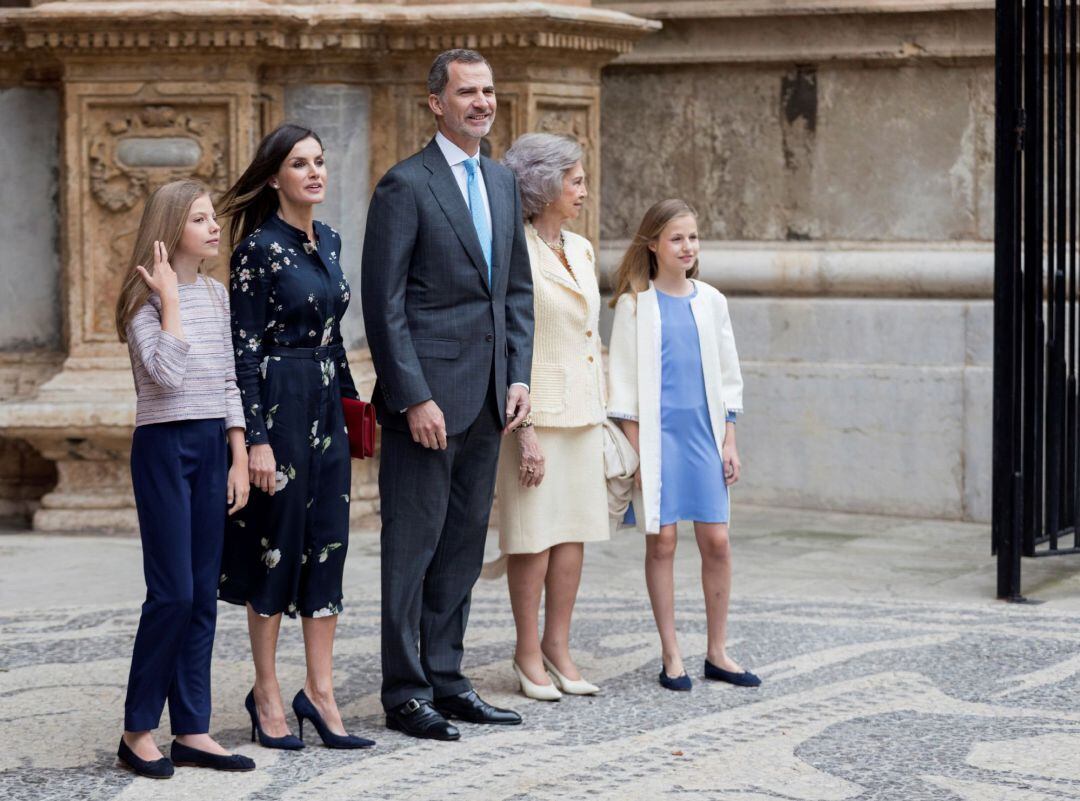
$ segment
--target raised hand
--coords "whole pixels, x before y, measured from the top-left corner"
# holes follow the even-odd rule
[[[179,299],[177,276],[169,261],[165,243],[161,241],[154,241],[152,271],[148,270],[142,265],[137,265],[135,268],[150,289],[158,294],[163,302]]]

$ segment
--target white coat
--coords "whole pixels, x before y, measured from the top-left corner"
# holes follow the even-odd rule
[[[638,421],[642,490],[635,493],[634,506],[638,527],[649,533],[658,533],[660,528],[661,470],[661,321],[656,291],[651,282],[647,290],[637,294],[625,293],[616,304],[609,351],[608,417]],[[717,448],[722,451],[727,412],[742,412],[743,382],[726,299],[717,289],[694,279],[697,293],[690,303],[698,331],[709,415]]]

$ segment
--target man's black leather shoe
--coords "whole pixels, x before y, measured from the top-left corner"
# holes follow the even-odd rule
[[[461,737],[458,729],[447,721],[445,717],[433,708],[429,700],[413,698],[386,713],[386,727],[414,737],[448,741],[457,740]]]
[[[473,689],[461,694],[439,698],[434,701],[434,706],[436,710],[448,719],[457,718],[466,722],[478,724],[489,724],[516,725],[522,722],[521,715],[511,710],[501,709],[493,706],[482,700]]]

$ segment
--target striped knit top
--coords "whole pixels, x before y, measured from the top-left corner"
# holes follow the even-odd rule
[[[184,339],[180,339],[161,329],[160,299],[155,292],[136,313],[127,327],[129,350],[137,395],[136,426],[182,420],[225,418],[226,428],[245,428],[240,392],[237,386],[233,353],[228,294],[222,284],[200,274],[194,283],[179,285],[180,316]]]

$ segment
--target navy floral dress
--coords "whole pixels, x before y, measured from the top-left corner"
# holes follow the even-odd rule
[[[339,323],[350,301],[350,288],[339,264],[341,241],[337,232],[316,220],[314,247],[305,233],[273,215],[237,247],[230,262],[230,293],[237,379],[245,410],[248,445],[271,444],[277,466],[274,496],[253,488],[248,506],[228,520],[218,597],[232,603],[249,604],[264,617],[283,612],[291,616],[324,617],[342,611],[342,576],[348,541],[351,465],[341,397],[358,398],[347,363]]]

